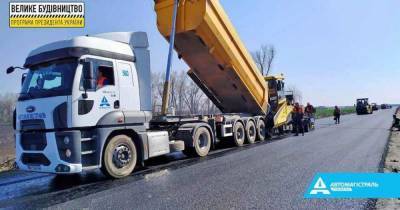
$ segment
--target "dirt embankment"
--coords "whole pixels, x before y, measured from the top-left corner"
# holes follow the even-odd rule
[[[400,173],[400,128],[397,128],[393,127],[392,130],[391,135],[389,140],[387,153],[384,161],[384,165],[383,172],[386,173]],[[400,209],[400,198],[395,198],[393,199],[379,199],[376,204],[376,209],[382,209],[386,210],[396,209]],[[400,109],[397,109],[396,114],[397,117],[400,118]]]
[[[15,146],[14,133],[13,129],[11,125],[0,125],[0,171],[3,171],[13,169],[15,166]]]

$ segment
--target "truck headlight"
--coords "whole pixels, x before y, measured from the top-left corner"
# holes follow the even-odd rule
[[[64,144],[68,145],[70,142],[70,138],[67,136],[65,136],[63,140],[64,142]]]
[[[70,149],[66,149],[65,151],[65,155],[67,158],[71,157],[72,153]]]

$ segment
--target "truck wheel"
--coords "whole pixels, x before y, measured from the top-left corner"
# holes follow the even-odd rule
[[[207,128],[203,127],[199,127],[196,131],[194,135],[193,140],[194,147],[187,147],[183,152],[186,156],[193,157],[202,157],[207,156],[210,150],[211,146],[211,137],[210,133]]]
[[[255,143],[256,137],[257,134],[255,125],[253,121],[251,119],[246,125],[246,137],[247,143],[251,144]]]
[[[131,174],[135,167],[137,160],[137,153],[135,145],[131,138],[125,135],[117,135],[110,140],[106,146],[103,156],[103,163],[101,169],[104,174],[110,177],[115,178],[122,178]]]
[[[266,137],[266,131],[265,124],[263,120],[259,120],[258,124],[257,125],[257,139],[261,141],[264,141]]]
[[[236,146],[243,146],[245,138],[245,130],[243,124],[240,122],[236,122],[234,126],[233,135],[233,139]]]

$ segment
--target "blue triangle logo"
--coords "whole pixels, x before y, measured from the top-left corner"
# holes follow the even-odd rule
[[[104,96],[101,101],[100,106],[101,107],[110,107],[110,103],[109,105],[107,98]]]

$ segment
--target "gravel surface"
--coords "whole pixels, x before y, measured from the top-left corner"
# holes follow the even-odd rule
[[[383,171],[386,173],[399,173],[400,171],[400,130],[393,127],[388,145],[387,154],[385,159]],[[400,209],[400,200],[396,198],[397,199],[379,199],[376,204],[376,208],[380,210],[399,209]],[[396,115],[400,116],[400,110]]]

